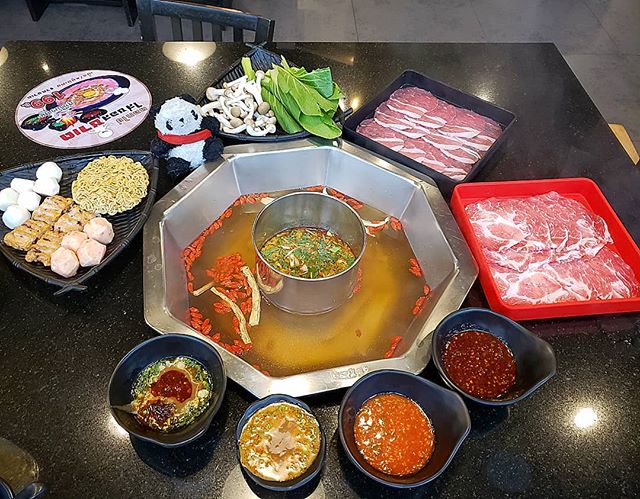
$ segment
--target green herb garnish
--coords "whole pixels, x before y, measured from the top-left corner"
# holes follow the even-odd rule
[[[278,233],[265,242],[260,251],[265,260],[280,272],[293,276],[313,279],[327,277],[340,273],[350,267],[356,259],[352,250],[341,238],[327,230],[318,228],[300,227],[285,230]]]

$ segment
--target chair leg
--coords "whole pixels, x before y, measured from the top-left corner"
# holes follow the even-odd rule
[[[135,0],[122,0],[123,7],[127,21],[128,27],[134,27],[136,22],[138,13],[137,12],[137,6]]]
[[[640,156],[629,136],[627,131],[623,125],[617,124],[609,124],[609,125],[616,137],[623,147],[631,159],[633,163],[637,165],[640,159]]]
[[[49,4],[49,0],[26,0],[27,5],[32,19],[36,23],[41,17]]]

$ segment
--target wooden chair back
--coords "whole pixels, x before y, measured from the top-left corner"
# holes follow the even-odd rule
[[[171,19],[173,41],[184,41],[182,19],[191,21],[193,36],[193,41],[203,41],[203,23],[211,24],[213,41],[222,41],[222,30],[230,26],[233,30],[233,41],[240,42],[244,41],[244,31],[250,31],[255,33],[254,43],[268,42],[272,41],[275,21],[236,10],[194,3],[178,0],[137,0],[137,6],[141,24],[142,39],[146,41],[157,41],[155,16],[165,16]]]

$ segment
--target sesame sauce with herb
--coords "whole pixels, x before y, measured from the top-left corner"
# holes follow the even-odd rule
[[[299,406],[285,402],[279,402],[267,406],[255,412],[242,429],[239,443],[240,459],[243,466],[255,475],[266,480],[281,482],[295,479],[306,472],[318,456],[321,443],[321,435],[319,425],[314,416]]]
[[[187,357],[178,357],[170,359],[164,359],[147,366],[138,377],[132,391],[133,399],[132,406],[137,420],[145,426],[162,431],[170,431],[187,425],[206,410],[211,398],[211,381],[207,372],[199,362]]]
[[[354,436],[359,452],[371,466],[384,473],[395,476],[405,476],[413,474],[422,469],[429,460],[433,452],[435,444],[435,435],[430,421],[420,406],[408,397],[393,393],[385,393],[370,398],[362,406],[356,415],[354,427]]]
[[[326,229],[306,227],[298,227],[284,230],[276,234],[266,241],[260,251],[265,260],[277,270],[290,276],[314,279],[329,277],[344,271],[352,265],[356,258],[350,247],[337,235]]]
[[[460,389],[473,396],[486,399],[496,398],[503,394],[514,385],[516,378],[516,365],[514,357],[508,346],[498,338],[489,333],[481,331],[468,331],[454,334],[446,344],[443,355],[443,361],[448,376]]]

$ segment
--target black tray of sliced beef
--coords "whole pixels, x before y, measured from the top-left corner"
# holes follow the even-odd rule
[[[480,98],[470,95],[411,70],[407,70],[375,97],[355,112],[345,122],[342,133],[345,138],[374,152],[432,177],[445,194],[450,194],[456,184],[472,180],[486,164],[504,141],[506,134],[516,120],[514,114]]]

